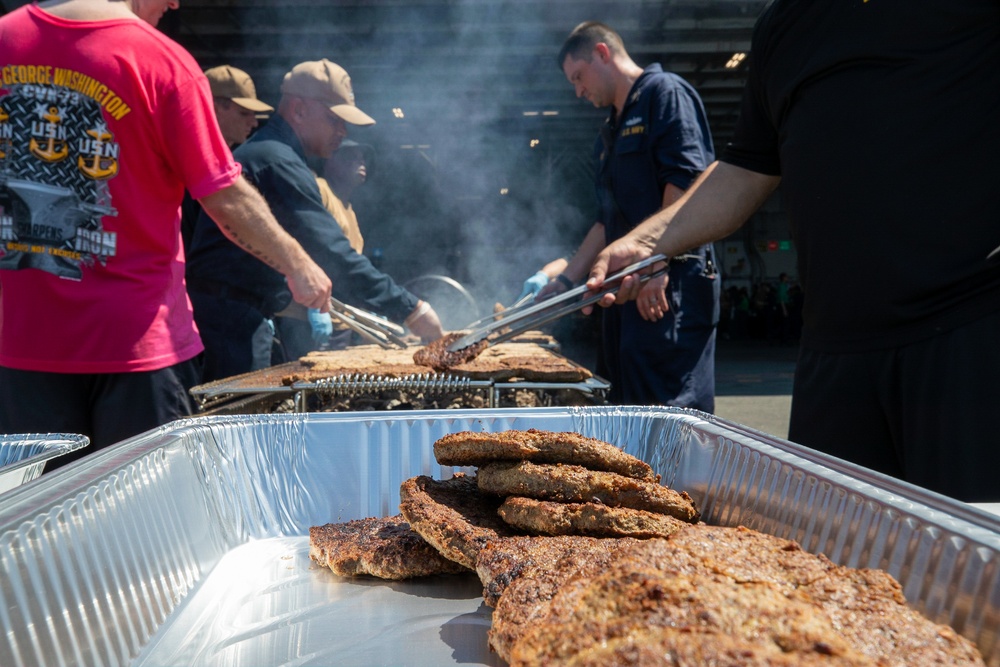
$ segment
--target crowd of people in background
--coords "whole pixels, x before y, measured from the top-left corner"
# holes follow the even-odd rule
[[[751,286],[731,284],[723,287],[720,299],[719,335],[723,340],[744,341],[761,341],[777,345],[794,345],[798,343],[802,325],[802,307],[804,294],[802,288],[783,272],[776,280],[765,280],[754,282]]]

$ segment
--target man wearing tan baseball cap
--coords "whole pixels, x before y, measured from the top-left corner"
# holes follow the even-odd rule
[[[348,123],[362,126],[375,124],[375,120],[359,109],[355,103],[355,98],[348,73],[340,66],[326,59],[316,61],[309,61],[298,64],[285,75],[281,88],[283,95],[315,100],[325,103],[332,112]]]
[[[213,105],[217,122],[224,139],[231,150],[245,142],[251,133],[258,125],[257,115],[273,112],[273,108],[257,98],[254,82],[246,72],[230,65],[221,65],[204,71],[213,97]],[[201,210],[201,205],[186,192],[181,208],[181,232],[184,249],[189,250]],[[212,222],[206,219],[206,223]]]
[[[231,148],[245,142],[252,130],[258,126],[257,114],[265,114],[274,111],[273,107],[261,101],[257,97],[254,83],[250,76],[244,71],[229,65],[223,65],[208,69],[204,73],[208,80],[213,97],[215,111],[220,128],[227,143]]]
[[[325,59],[297,64],[283,78],[277,113],[233,153],[247,178],[258,188],[280,223],[328,273],[334,284],[334,295],[342,301],[404,324],[427,343],[443,335],[440,321],[434,309],[371,264],[370,259],[354,251],[338,223],[324,205],[316,179],[306,160],[307,156],[328,158],[347,136],[347,125],[372,125],[376,121],[357,107],[350,77],[342,67]],[[188,256],[187,278],[195,316],[206,349],[204,382],[212,380],[210,368],[225,368],[228,375],[254,370],[248,362],[256,356],[246,324],[249,305],[254,326],[263,318],[273,319],[285,355],[272,357],[272,363],[295,360],[315,348],[318,341],[306,308],[292,308],[284,278],[259,258],[230,242],[218,228],[198,223],[198,230]],[[269,250],[261,248],[258,253],[264,257]]]

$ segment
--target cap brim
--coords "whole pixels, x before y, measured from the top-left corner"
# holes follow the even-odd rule
[[[344,139],[335,153],[346,150],[355,149],[361,151],[365,158],[366,163],[370,166],[375,157],[375,150],[373,146],[368,144],[359,143],[350,139]]]
[[[243,108],[256,112],[270,112],[275,111],[273,107],[259,100],[252,98],[232,98],[232,101]]]
[[[355,106],[348,104],[341,104],[330,107],[331,111],[345,121],[354,125],[372,125],[377,122]]]

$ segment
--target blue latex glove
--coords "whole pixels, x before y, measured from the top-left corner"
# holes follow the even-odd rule
[[[319,348],[328,341],[333,331],[332,319],[328,313],[322,313],[317,309],[310,308],[308,311],[308,320],[311,327],[313,343]]]
[[[547,285],[550,281],[549,276],[542,271],[539,271],[524,282],[523,288],[521,293],[517,300],[517,302],[529,295],[537,296],[541,289]]]

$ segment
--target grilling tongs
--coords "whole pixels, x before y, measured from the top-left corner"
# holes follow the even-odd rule
[[[665,255],[659,254],[629,266],[604,280],[605,288],[598,292],[584,298],[580,298],[588,291],[585,284],[540,302],[518,305],[488,317],[493,321],[478,328],[451,343],[446,349],[450,352],[454,352],[470,346],[484,339],[488,340],[487,345],[491,346],[508,340],[524,332],[538,327],[597,302],[605,295],[617,293],[622,278],[655,264],[667,260]],[[640,281],[644,282],[667,271],[667,266],[651,273],[640,276]],[[470,324],[469,328],[473,328],[487,317]]]
[[[369,312],[353,307],[330,296],[330,315],[337,318],[349,328],[368,340],[377,344],[384,349],[390,349],[394,347],[405,348],[410,344],[403,338],[405,332],[404,328],[386,319]]]

